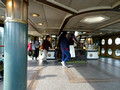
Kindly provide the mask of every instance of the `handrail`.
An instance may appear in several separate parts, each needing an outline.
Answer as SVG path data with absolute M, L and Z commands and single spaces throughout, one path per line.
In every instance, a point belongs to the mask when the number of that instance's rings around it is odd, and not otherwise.
M 0 47 L 5 47 L 2 45 L 0 45 Z

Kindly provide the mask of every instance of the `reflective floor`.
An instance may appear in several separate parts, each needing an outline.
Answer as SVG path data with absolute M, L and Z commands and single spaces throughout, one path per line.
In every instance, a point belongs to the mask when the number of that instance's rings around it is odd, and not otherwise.
M 65 68 L 67 69 L 62 68 L 61 64 L 58 63 L 57 64 L 55 60 L 49 60 L 48 63 L 49 64 L 41 65 L 39 61 L 32 61 L 31 58 L 29 58 L 28 63 L 28 86 L 28 90 L 120 90 L 120 60 L 116 60 L 111 58 L 101 58 L 98 60 L 88 60 L 86 64 L 69 64 L 70 68 Z M 0 82 L 0 90 L 2 90 L 3 82 Z

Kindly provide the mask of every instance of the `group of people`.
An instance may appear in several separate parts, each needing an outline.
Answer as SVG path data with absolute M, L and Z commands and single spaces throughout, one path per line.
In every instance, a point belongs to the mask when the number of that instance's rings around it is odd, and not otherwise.
M 40 47 L 43 47 L 40 49 L 44 50 L 42 52 L 42 61 L 45 63 L 47 63 L 47 54 L 50 46 L 51 49 L 52 47 L 50 43 L 50 36 L 48 35 L 46 35 L 46 38 L 43 42 L 41 46 L 40 43 L 38 37 L 35 37 L 33 41 L 31 43 L 31 40 L 29 44 L 28 42 L 28 55 L 31 56 L 32 56 L 32 60 L 38 61 L 37 60 L 38 55 L 39 57 L 39 51 Z
M 67 67 L 66 63 L 70 58 L 71 57 L 75 57 L 75 53 L 74 50 L 75 52 L 74 47 L 74 42 L 76 42 L 77 41 L 74 35 L 75 34 L 71 34 L 70 38 L 68 40 L 68 35 L 67 31 L 63 31 L 59 38 L 58 46 L 61 48 L 62 54 L 62 62 L 61 63 L 64 68 L 68 68 L 68 65 Z M 73 52 L 74 52 L 74 53 L 73 54 Z
M 39 51 L 40 45 L 38 37 L 35 37 L 33 41 L 31 43 L 31 40 L 29 44 L 28 42 L 28 55 L 31 56 L 32 56 L 32 60 L 38 61 L 37 60 L 38 55 L 39 57 Z
M 67 68 L 66 62 L 68 61 L 71 56 L 74 57 L 75 57 L 75 53 L 73 53 L 74 49 L 74 42 L 77 41 L 75 37 L 74 38 L 74 34 L 71 34 L 71 36 L 68 41 L 68 37 L 67 39 L 68 35 L 67 31 L 63 31 L 59 37 L 58 46 L 58 48 L 59 46 L 62 52 L 62 62 L 61 63 L 64 68 Z M 34 38 L 33 42 L 28 44 L 28 48 L 29 54 L 31 54 L 32 56 L 32 60 L 34 60 L 34 56 L 36 61 L 37 61 L 37 58 L 39 54 L 39 49 L 41 46 L 41 50 L 42 48 L 42 59 L 43 63 L 46 63 L 47 65 L 47 55 L 49 50 L 49 46 L 51 49 L 52 47 L 50 43 L 50 36 L 48 35 L 46 35 L 46 37 L 42 44 L 40 47 L 40 45 L 38 38 Z M 32 54 L 30 52 L 32 51 Z M 71 51 L 70 49 L 71 47 Z

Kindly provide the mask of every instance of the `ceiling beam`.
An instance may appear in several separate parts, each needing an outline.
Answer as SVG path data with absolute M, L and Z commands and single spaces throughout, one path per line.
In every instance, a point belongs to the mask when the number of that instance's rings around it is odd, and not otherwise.
M 63 11 L 71 14 L 76 14 L 76 13 L 63 7 L 57 5 L 47 1 L 48 0 L 34 0 L 39 2 L 50 6 Z
M 60 30 L 59 31 L 58 36 L 60 34 L 66 25 L 69 21 L 70 19 L 74 17 L 82 14 L 94 12 L 107 11 L 115 11 L 112 9 L 101 9 L 97 10 L 94 10 L 82 12 L 78 13 L 68 17 L 69 18 L 66 18 Z
M 35 24 L 28 18 L 28 24 L 30 25 L 41 35 L 40 31 L 36 28 Z
M 105 27 L 112 25 L 116 23 L 120 22 L 120 19 L 114 21 L 101 26 L 93 30 L 92 32 Z

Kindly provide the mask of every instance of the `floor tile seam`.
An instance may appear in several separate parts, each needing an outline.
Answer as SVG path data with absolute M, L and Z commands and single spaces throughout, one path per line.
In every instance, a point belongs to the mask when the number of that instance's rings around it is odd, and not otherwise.
M 92 68 L 102 72 L 102 73 L 111 78 L 120 79 L 120 78 L 115 76 L 116 75 L 109 74 L 108 72 L 101 69 L 94 65 L 89 63 L 89 64 Z
M 73 71 L 69 69 L 65 69 L 66 74 L 68 78 L 71 83 L 87 83 L 91 82 L 89 83 L 100 82 L 117 82 L 115 81 L 119 82 L 118 81 L 120 82 L 120 79 L 115 79 L 117 78 L 112 79 L 106 78 L 107 79 L 99 78 L 100 79 L 96 78 L 97 79 L 93 78 L 94 79 L 90 78 L 92 79 L 88 78 L 88 79 L 83 78 L 79 78 L 76 76 L 75 75 Z
M 31 88 L 33 89 L 31 90 L 36 90 L 38 83 L 40 79 L 41 73 L 42 75 L 43 68 L 41 72 L 40 70 L 37 75 L 33 84 Z M 37 80 L 36 81 L 36 79 L 37 79 Z
M 105 62 L 101 61 L 99 62 L 107 64 L 116 68 L 119 68 L 120 70 L 120 67 L 118 66 L 116 66 L 112 64 Z
M 72 82 L 70 81 L 74 81 L 78 80 L 78 77 L 69 69 L 65 69 L 65 72 L 67 76 L 69 81 Z
M 43 72 L 41 70 L 44 68 L 39 66 L 36 70 L 36 72 L 34 72 L 30 79 L 30 80 L 27 81 L 27 87 L 28 89 L 26 90 L 33 90 L 31 89 L 34 83 L 36 78 L 40 72 Z

